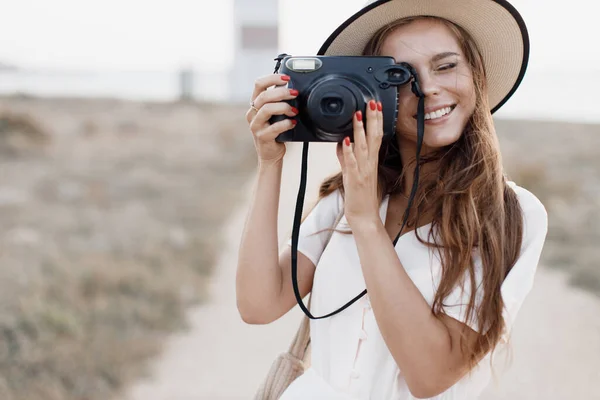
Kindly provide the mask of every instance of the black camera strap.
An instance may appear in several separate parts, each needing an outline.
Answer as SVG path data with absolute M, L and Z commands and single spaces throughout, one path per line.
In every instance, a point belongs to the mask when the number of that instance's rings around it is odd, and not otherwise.
M 302 165 L 299 188 L 298 192 L 292 231 L 291 262 L 291 274 L 294 292 L 298 304 L 304 313 L 311 319 L 323 319 L 332 316 L 341 312 L 353 304 L 367 293 L 366 289 L 346 304 L 337 310 L 326 315 L 318 317 L 313 316 L 303 302 L 301 294 L 299 290 L 297 278 L 297 253 L 299 234 L 305 196 L 308 164 L 308 158 L 309 142 L 303 142 Z M 404 213 L 403 222 L 399 233 L 393 242 L 394 248 L 399 239 L 407 222 L 409 216 L 409 212 L 415 197 L 419 181 L 420 157 L 424 133 L 425 112 L 424 111 L 424 95 L 420 89 L 416 72 L 409 64 L 403 64 L 409 68 L 413 77 L 411 84 L 412 91 L 419 99 L 418 103 L 417 122 L 417 136 L 416 163 L 413 184 L 409 198 L 407 208 Z M 274 72 L 277 73 L 284 55 L 280 55 L 275 60 L 278 62 Z

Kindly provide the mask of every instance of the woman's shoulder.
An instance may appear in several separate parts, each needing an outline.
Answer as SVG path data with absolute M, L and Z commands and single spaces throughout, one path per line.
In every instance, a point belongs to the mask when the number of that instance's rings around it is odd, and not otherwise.
M 547 213 L 545 207 L 539 199 L 531 192 L 525 188 L 518 185 L 512 181 L 507 181 L 508 186 L 511 187 L 516 194 L 523 212 L 529 214 L 537 214 L 546 215 Z
M 339 209 L 344 206 L 343 205 L 343 197 L 340 188 L 337 188 L 324 195 L 320 196 L 319 197 L 318 202 L 321 202 L 329 204 L 332 207 Z
M 343 199 L 340 188 L 337 188 L 326 194 L 321 194 L 314 199 L 311 206 L 306 209 L 305 213 L 311 214 L 315 213 L 320 215 L 320 216 L 337 215 L 340 213 L 343 208 Z
M 548 217 L 546 209 L 542 202 L 531 192 L 525 188 L 518 185 L 512 181 L 508 181 L 507 183 L 509 187 L 511 187 L 517 196 L 523 215 L 527 236 L 541 234 L 545 235 L 547 231 Z

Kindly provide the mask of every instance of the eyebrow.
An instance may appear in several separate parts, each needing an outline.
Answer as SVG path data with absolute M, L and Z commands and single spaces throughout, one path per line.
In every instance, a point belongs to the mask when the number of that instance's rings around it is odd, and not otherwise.
M 458 56 L 460 55 L 454 52 L 444 52 L 434 56 L 432 59 L 433 62 L 436 62 L 451 56 Z

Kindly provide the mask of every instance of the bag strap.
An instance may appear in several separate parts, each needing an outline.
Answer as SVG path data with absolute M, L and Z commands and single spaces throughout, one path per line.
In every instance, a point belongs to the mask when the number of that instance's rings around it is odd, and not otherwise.
M 299 328 L 291 344 L 289 349 L 289 353 L 295 357 L 300 360 L 304 360 L 305 353 L 308 348 L 310 341 L 310 319 L 304 314 Z M 308 302 L 308 306 L 310 309 L 310 306 L 312 295 Z

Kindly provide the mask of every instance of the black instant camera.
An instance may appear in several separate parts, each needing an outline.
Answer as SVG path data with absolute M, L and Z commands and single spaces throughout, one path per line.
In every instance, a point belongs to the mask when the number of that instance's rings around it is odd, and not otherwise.
M 287 102 L 298 109 L 299 113 L 296 118 L 298 122 L 294 128 L 279 135 L 275 141 L 282 142 L 341 142 L 347 135 L 353 141 L 353 117 L 355 112 L 361 110 L 366 124 L 366 108 L 370 100 L 380 101 L 383 106 L 384 128 L 384 138 L 394 135 L 398 111 L 398 88 L 413 80 L 413 93 L 416 80 L 413 68 L 407 63 L 397 64 L 392 57 L 372 56 L 320 56 L 298 57 L 286 56 L 281 61 L 281 65 L 278 72 L 291 77 L 288 87 L 299 91 L 299 96 Z M 286 116 L 281 115 L 270 118 L 271 123 L 283 120 Z

